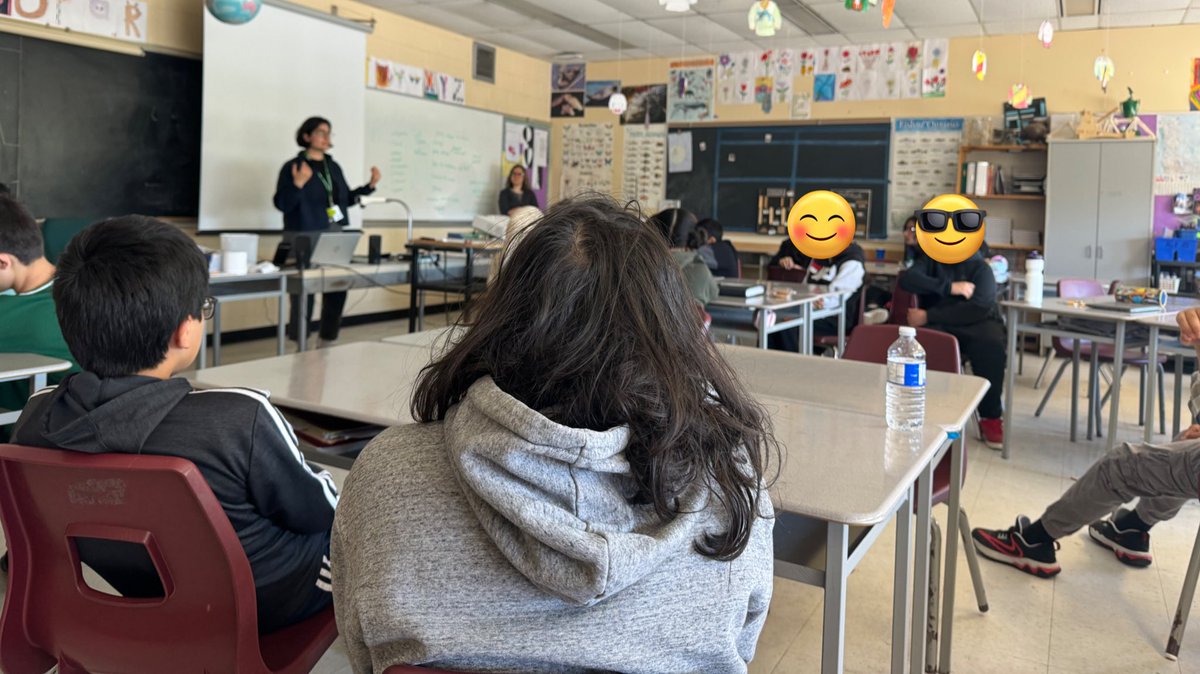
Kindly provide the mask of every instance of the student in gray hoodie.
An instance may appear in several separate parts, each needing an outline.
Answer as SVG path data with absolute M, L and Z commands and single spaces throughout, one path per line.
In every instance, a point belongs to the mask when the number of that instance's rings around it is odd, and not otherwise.
M 335 609 L 354 669 L 362 674 L 405 663 L 477 672 L 745 672 L 766 616 L 772 589 L 772 509 L 765 488 L 778 451 L 765 415 L 706 337 L 680 270 L 655 227 L 606 197 L 558 203 L 503 256 L 496 280 L 472 314 L 472 324 L 420 375 L 411 406 L 416 423 L 388 429 L 362 452 L 348 478 L 335 520 L 332 547 Z

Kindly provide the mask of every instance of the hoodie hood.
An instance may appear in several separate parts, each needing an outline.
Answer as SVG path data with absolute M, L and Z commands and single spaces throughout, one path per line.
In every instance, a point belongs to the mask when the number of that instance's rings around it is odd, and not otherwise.
M 635 489 L 624 451 L 631 435 L 625 426 L 598 432 L 559 425 L 502 391 L 489 376 L 474 382 L 463 401 L 447 413 L 444 430 L 451 465 L 467 500 L 483 528 L 511 564 L 535 585 L 569 602 L 588 606 L 611 596 L 658 569 L 663 561 L 690 547 L 706 529 L 717 525 L 707 505 L 707 490 L 697 489 L 680 499 L 680 515 L 664 523 L 650 506 L 628 502 Z
M 129 452 L 140 453 L 146 440 L 162 421 L 192 390 L 188 382 L 180 377 L 164 380 L 141 376 L 101 378 L 89 372 L 81 372 L 68 378 L 48 395 L 53 396 L 37 430 L 52 446 L 88 453 Z

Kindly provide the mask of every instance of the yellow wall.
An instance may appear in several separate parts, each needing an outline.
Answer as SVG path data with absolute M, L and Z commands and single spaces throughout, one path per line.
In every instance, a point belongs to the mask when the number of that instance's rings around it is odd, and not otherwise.
M 971 55 L 980 45 L 979 37 L 951 39 L 949 83 L 946 98 L 814 103 L 812 120 L 879 119 L 894 117 L 993 116 L 998 120 L 1010 86 L 1022 78 L 1036 97 L 1046 97 L 1050 112 L 1107 111 L 1127 96 L 1126 86 L 1132 86 L 1144 112 L 1186 111 L 1192 59 L 1200 56 L 1200 25 L 1065 32 L 1058 33 L 1050 50 L 1042 47 L 1033 34 L 983 38 L 982 47 L 988 56 L 988 75 L 983 83 L 975 79 L 970 68 Z M 588 64 L 588 79 L 621 79 L 623 86 L 667 82 L 668 58 Z M 722 125 L 790 122 L 790 106 L 774 105 L 771 114 L 764 114 L 758 105 L 716 105 L 717 123 Z M 1105 46 L 1117 69 L 1105 95 L 1092 75 L 1092 62 Z M 551 161 L 556 183 L 561 176 L 561 126 L 582 120 L 556 119 Z M 614 185 L 621 185 L 622 135 L 618 124 L 614 146 Z M 585 122 L 616 122 L 616 117 L 603 108 L 587 108 Z M 812 77 L 796 78 L 795 91 L 811 91 Z M 560 184 L 553 184 L 555 197 Z
M 498 112 L 514 117 L 545 121 L 549 118 L 549 62 L 498 47 L 496 84 L 482 83 L 471 78 L 473 39 L 351 0 L 340 0 L 337 4 L 340 15 L 350 18 L 377 18 L 377 25 L 367 41 L 367 54 L 441 72 L 464 79 L 467 83 L 466 106 Z M 175 53 L 201 55 L 204 2 L 199 0 L 149 0 L 146 49 Z M 90 46 L 113 41 L 48 29 L 16 20 L 0 19 L 0 32 L 10 32 Z M 330 3 L 319 0 L 293 0 L 299 4 L 325 11 L 330 10 Z

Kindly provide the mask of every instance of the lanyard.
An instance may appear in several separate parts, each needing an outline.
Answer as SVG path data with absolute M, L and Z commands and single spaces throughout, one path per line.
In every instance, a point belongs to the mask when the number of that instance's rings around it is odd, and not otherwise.
M 333 191 L 333 183 L 328 165 L 328 157 L 323 162 L 323 171 L 324 175 L 317 173 L 317 177 L 325 188 L 327 195 L 328 204 L 331 208 L 334 204 Z

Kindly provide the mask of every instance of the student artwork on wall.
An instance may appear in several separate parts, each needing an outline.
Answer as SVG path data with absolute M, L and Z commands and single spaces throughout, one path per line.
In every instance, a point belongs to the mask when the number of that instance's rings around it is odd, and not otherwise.
M 772 77 L 760 76 L 755 79 L 755 101 L 759 103 L 764 113 L 770 113 L 772 106 L 774 94 L 774 81 Z
M 791 115 L 792 119 L 803 120 L 811 118 L 813 97 L 811 93 L 806 91 L 796 91 L 792 97 Z
M 802 75 L 812 62 L 813 85 L 812 99 L 817 102 L 898 99 L 904 98 L 943 97 L 946 89 L 949 52 L 949 40 L 927 40 L 817 48 L 798 55 Z
M 1192 60 L 1192 81 L 1189 93 L 1189 110 L 1194 111 L 1200 110 L 1200 57 Z
M 551 69 L 551 118 L 557 118 L 582 117 L 584 113 L 586 94 L 586 63 L 554 63 Z
M 720 54 L 716 62 L 718 96 L 722 104 L 748 104 L 754 102 L 753 95 L 753 81 L 761 54 L 757 52 L 741 52 Z
M 958 151 L 961 144 L 964 125 L 962 118 L 899 118 L 894 120 L 891 147 L 889 232 L 901 232 L 904 221 L 933 195 L 959 192 L 954 182 L 957 174 Z
M 595 80 L 586 82 L 585 93 L 585 106 L 605 108 L 609 107 L 609 100 L 612 95 L 620 92 L 621 84 L 619 80 Z
M 715 89 L 715 63 L 712 58 L 669 62 L 669 70 L 667 100 L 667 122 L 682 122 L 707 121 L 714 118 L 713 112 Z
M 931 39 L 924 42 L 923 54 L 922 96 L 926 98 L 945 97 L 948 64 L 949 44 L 949 39 Z
M 1187 113 L 1165 114 L 1160 113 L 1157 117 L 1157 140 L 1155 149 L 1154 194 L 1165 196 L 1183 192 L 1189 193 L 1200 184 L 1200 119 L 1200 115 Z
M 624 158 L 623 199 L 638 201 L 643 213 L 654 213 L 659 211 L 666 192 L 667 161 L 667 129 L 665 125 L 627 126 L 624 131 Z
M 147 4 L 139 0 L 92 0 L 85 2 L 74 0 L 0 0 L 0 17 L 25 21 L 54 28 L 140 43 L 146 41 L 147 13 Z
M 562 196 L 569 197 L 587 191 L 593 191 L 605 194 L 613 194 L 613 124 L 582 123 L 565 125 L 563 129 Z
M 817 73 L 814 77 L 813 97 L 814 101 L 821 102 L 826 102 L 835 100 L 836 90 L 836 75 L 833 73 Z
M 650 85 L 622 86 L 622 91 L 628 99 L 628 108 L 621 117 L 621 124 L 666 124 L 667 84 L 652 84 Z
M 371 57 L 368 64 L 367 79 L 368 88 L 376 89 L 409 96 L 421 97 L 459 105 L 465 105 L 465 90 L 466 84 L 464 80 L 441 73 L 377 58 Z

